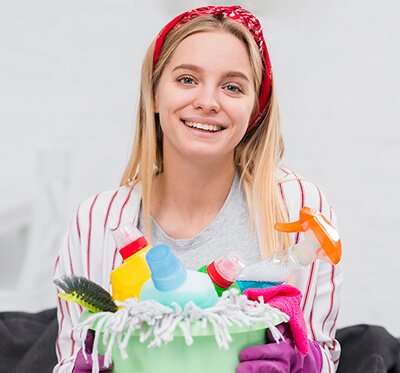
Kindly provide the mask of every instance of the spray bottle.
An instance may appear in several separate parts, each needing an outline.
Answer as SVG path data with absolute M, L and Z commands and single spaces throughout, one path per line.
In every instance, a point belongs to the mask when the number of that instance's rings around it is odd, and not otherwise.
M 304 239 L 290 248 L 288 254 L 289 260 L 296 264 L 305 266 L 310 264 L 316 259 L 320 259 L 325 260 L 334 265 L 340 262 L 342 251 L 341 241 L 337 231 L 325 217 L 320 213 L 308 207 L 301 208 L 299 220 L 291 223 L 277 223 L 274 228 L 281 232 L 285 232 L 289 233 L 300 232 L 304 232 Z
M 237 278 L 237 282 L 242 292 L 248 288 L 265 288 L 275 286 L 287 282 L 291 275 L 294 271 L 310 264 L 317 259 L 325 260 L 332 264 L 336 264 L 340 261 L 342 249 L 340 238 L 337 231 L 322 214 L 308 207 L 303 207 L 300 212 L 300 216 L 298 221 L 287 223 L 277 223 L 274 228 L 281 232 L 293 233 L 298 232 L 304 233 L 304 239 L 298 243 L 290 247 L 285 255 L 275 254 L 270 258 L 245 267 Z

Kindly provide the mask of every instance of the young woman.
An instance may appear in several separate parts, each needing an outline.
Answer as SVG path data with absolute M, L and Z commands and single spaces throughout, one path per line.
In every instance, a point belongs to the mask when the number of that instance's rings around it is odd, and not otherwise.
M 178 16 L 165 26 L 150 46 L 145 57 L 142 69 L 140 100 L 137 116 L 135 140 L 131 156 L 118 189 L 97 194 L 79 205 L 57 259 L 55 277 L 65 275 L 82 275 L 109 289 L 110 272 L 121 263 L 111 234 L 112 230 L 127 222 L 134 222 L 152 244 L 162 242 L 169 244 L 188 268 L 195 269 L 233 250 L 240 253 L 245 262 L 252 263 L 277 251 L 284 252 L 293 243 L 302 238 L 298 235 L 290 236 L 274 231 L 276 221 L 297 220 L 301 207 L 308 206 L 320 211 L 329 219 L 333 219 L 333 211 L 318 187 L 289 170 L 280 166 L 283 150 L 278 111 L 269 57 L 259 21 L 249 12 L 238 6 L 225 7 L 211 6 L 188 11 Z M 339 311 L 340 269 L 318 260 L 295 275 L 295 284 L 303 294 L 301 306 L 306 321 L 313 358 L 310 363 L 299 358 L 297 363 L 309 372 L 334 372 L 340 353 L 340 346 L 334 338 L 336 321 Z M 78 372 L 82 363 L 77 350 L 77 337 L 72 328 L 78 321 L 81 310 L 78 306 L 58 300 L 59 334 L 56 346 L 59 362 L 53 372 Z M 262 353 L 247 359 L 242 356 L 237 372 L 268 372 L 273 354 Z M 289 370 L 297 352 L 293 349 L 286 362 Z

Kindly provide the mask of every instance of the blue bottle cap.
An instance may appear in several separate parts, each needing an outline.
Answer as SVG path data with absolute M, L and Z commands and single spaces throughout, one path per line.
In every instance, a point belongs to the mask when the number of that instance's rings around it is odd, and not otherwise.
M 155 288 L 161 291 L 168 291 L 176 289 L 183 284 L 187 276 L 186 270 L 180 260 L 174 255 L 169 246 L 162 244 L 153 247 L 149 250 L 146 256 L 146 260 L 151 270 L 151 275 Z

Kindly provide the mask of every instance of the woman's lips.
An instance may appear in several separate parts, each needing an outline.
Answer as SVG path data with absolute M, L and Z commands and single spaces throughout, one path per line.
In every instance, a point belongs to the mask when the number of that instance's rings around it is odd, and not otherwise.
M 216 131 L 210 131 L 197 128 L 191 127 L 186 124 L 184 120 L 181 120 L 182 124 L 189 130 L 194 134 L 195 134 L 200 137 L 204 137 L 206 138 L 216 136 L 221 133 L 226 129 L 224 127 L 223 129 Z

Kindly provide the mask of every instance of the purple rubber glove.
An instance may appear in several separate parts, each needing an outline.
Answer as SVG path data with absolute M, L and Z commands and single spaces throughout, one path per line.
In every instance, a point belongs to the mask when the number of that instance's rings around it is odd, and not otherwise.
M 241 351 L 239 357 L 240 362 L 235 373 L 298 373 L 302 372 L 307 373 L 320 373 L 322 368 L 322 354 L 318 343 L 308 340 L 309 348 L 306 355 L 298 351 L 287 327 L 282 324 L 279 328 L 284 336 L 285 341 L 277 343 L 273 340 L 271 335 L 267 332 L 267 344 L 251 346 Z
M 72 373 L 87 373 L 92 372 L 92 355 L 94 336 L 94 332 L 91 330 L 89 330 L 85 342 L 85 351 L 87 356 L 87 360 L 86 360 L 82 350 L 83 349 L 79 350 Z M 106 368 L 104 366 L 104 356 L 99 355 L 98 359 L 100 371 L 98 372 L 103 373 L 112 373 L 112 367 Z

